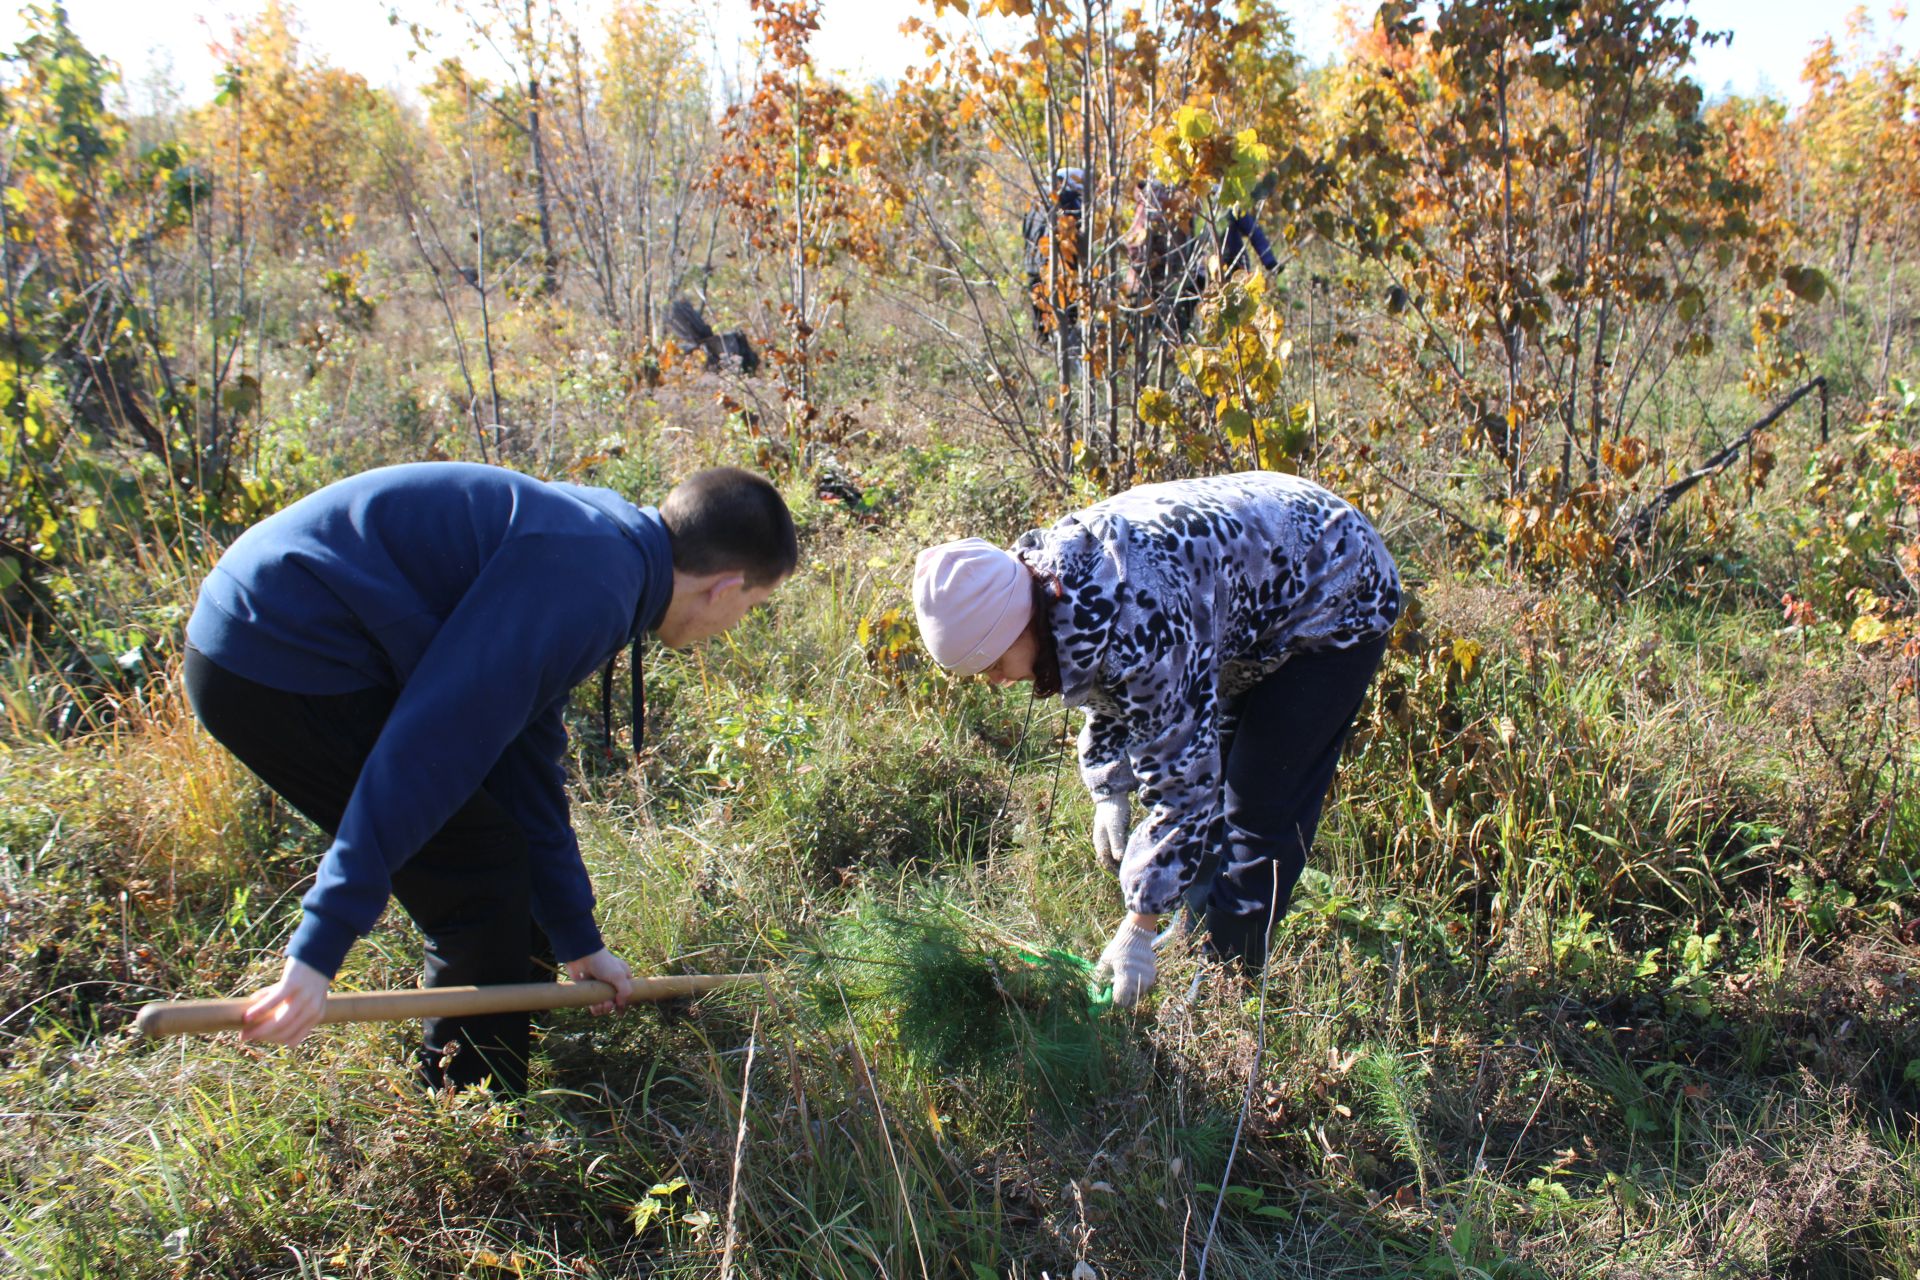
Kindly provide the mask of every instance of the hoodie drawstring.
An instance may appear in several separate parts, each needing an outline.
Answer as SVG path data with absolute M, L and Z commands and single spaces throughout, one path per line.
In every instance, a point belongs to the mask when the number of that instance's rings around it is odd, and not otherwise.
M 643 636 L 636 636 L 630 648 L 631 684 L 632 745 L 635 758 L 639 756 L 644 740 L 645 698 L 643 672 Z M 601 675 L 601 701 L 604 754 L 610 762 L 614 755 L 614 740 L 611 722 L 613 681 L 619 655 L 617 649 L 603 669 Z

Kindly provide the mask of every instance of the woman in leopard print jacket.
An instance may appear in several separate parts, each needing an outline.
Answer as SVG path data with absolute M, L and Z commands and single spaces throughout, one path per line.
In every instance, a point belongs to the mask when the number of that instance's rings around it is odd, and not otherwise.
M 976 538 L 927 549 L 915 564 L 915 604 L 924 642 L 941 665 L 999 683 L 1034 680 L 1041 696 L 1057 692 L 1086 715 L 1079 744 L 1080 772 L 1095 801 L 1095 853 L 1119 878 L 1128 915 L 1100 959 L 1122 1004 L 1132 1004 L 1154 981 L 1152 938 L 1160 917 L 1187 897 L 1204 914 L 1210 950 L 1257 970 L 1307 856 L 1339 755 L 1402 604 L 1397 568 L 1374 527 L 1347 502 L 1309 481 L 1277 473 L 1247 473 L 1142 486 L 1020 537 L 1009 552 Z M 1128 796 L 1137 792 L 1145 819 L 1133 828 Z

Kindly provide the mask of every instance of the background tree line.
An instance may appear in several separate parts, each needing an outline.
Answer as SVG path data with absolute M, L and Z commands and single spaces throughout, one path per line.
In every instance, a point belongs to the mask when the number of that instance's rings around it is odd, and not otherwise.
M 117 71 L 83 48 L 59 6 L 29 8 L 30 35 L 11 53 L 5 101 L 5 468 L 0 517 L 9 580 L 30 584 L 127 485 L 201 521 L 245 521 L 277 500 L 273 422 L 292 400 L 328 397 L 396 333 L 419 337 L 399 404 L 332 415 L 359 437 L 407 432 L 406 449 L 510 460 L 538 449 L 554 364 L 597 352 L 626 392 L 656 384 L 683 360 L 664 324 L 674 298 L 739 316 L 770 353 L 773 387 L 735 386 L 723 404 L 802 467 L 845 434 L 858 398 L 850 380 L 822 379 L 832 325 L 879 314 L 934 347 L 940 412 L 1002 437 L 1046 484 L 1096 490 L 1221 465 L 1301 468 L 1351 490 L 1407 493 L 1452 536 L 1546 570 L 1610 575 L 1644 554 L 1660 517 L 1696 471 L 1737 476 L 1694 497 L 1716 519 L 1772 478 L 1777 456 L 1814 471 L 1799 601 L 1900 629 L 1914 586 L 1894 551 L 1906 537 L 1901 440 L 1875 438 L 1842 464 L 1831 431 L 1837 399 L 1844 441 L 1900 400 L 1914 341 L 1916 63 L 1863 24 L 1808 59 L 1806 103 L 1706 98 L 1685 73 L 1694 49 L 1722 37 L 1654 0 L 1384 6 L 1327 67 L 1305 69 L 1271 6 L 1178 0 L 1150 23 L 1138 7 L 989 0 L 996 46 L 932 11 L 913 21 L 932 56 L 895 85 L 855 89 L 818 77 L 806 50 L 818 3 L 755 1 L 759 64 L 743 84 L 721 86 L 692 13 L 622 2 L 594 27 L 558 0 L 457 4 L 424 16 L 472 40 L 407 101 L 307 56 L 292 7 L 276 0 L 226 41 L 217 93 L 204 105 L 130 117 Z M 1180 234 L 1196 233 L 1198 313 L 1173 333 L 1125 269 L 1138 184 L 1151 178 L 1175 191 Z M 1067 166 L 1091 174 L 1073 263 L 1051 263 L 1071 320 L 1033 342 L 1017 228 Z M 1280 246 L 1281 270 L 1267 279 L 1219 270 L 1223 226 L 1250 212 Z M 1817 443 L 1792 418 L 1743 435 L 1772 403 L 1816 382 L 1824 413 Z

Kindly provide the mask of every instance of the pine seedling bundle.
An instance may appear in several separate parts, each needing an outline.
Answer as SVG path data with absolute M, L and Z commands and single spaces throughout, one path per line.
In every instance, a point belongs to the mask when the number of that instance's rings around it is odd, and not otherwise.
M 850 1014 L 859 1026 L 893 1043 L 908 1069 L 936 1077 L 960 1076 L 1001 1087 L 1013 1086 L 1043 1105 L 1062 1107 L 1102 1088 L 1106 1076 L 1101 1015 L 1108 999 L 1093 989 L 1088 962 L 1069 950 L 1019 945 L 948 904 L 934 903 L 905 908 L 868 905 L 829 932 L 812 958 L 814 1000 L 829 1021 Z

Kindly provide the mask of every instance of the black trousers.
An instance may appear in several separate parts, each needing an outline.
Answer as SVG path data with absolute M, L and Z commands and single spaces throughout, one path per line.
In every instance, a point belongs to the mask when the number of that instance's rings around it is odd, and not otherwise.
M 1272 927 L 1285 915 L 1294 886 L 1303 871 L 1342 749 L 1386 648 L 1384 637 L 1353 648 L 1296 655 L 1229 706 L 1223 739 L 1225 839 L 1219 857 L 1197 877 L 1188 902 L 1205 918 L 1208 950 L 1221 957 L 1240 961 L 1255 973 L 1265 964 Z
M 422 848 L 392 875 L 393 894 L 426 937 L 424 986 L 492 985 L 552 979 L 551 947 L 532 920 L 530 855 L 526 833 L 501 804 L 483 790 L 474 794 Z M 188 697 L 200 724 L 285 800 L 328 834 L 335 834 L 363 767 L 397 698 L 393 690 L 371 689 L 336 695 L 301 695 L 273 688 L 229 672 L 189 645 L 184 668 Z M 488 1076 L 503 1092 L 525 1091 L 531 1028 L 527 1013 L 426 1020 L 417 1062 L 422 1079 L 432 1087 L 471 1085 Z

